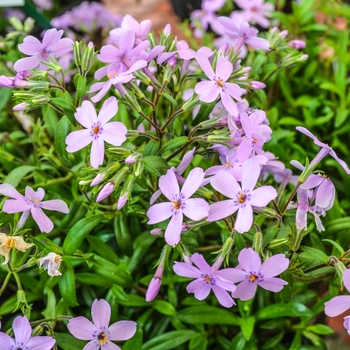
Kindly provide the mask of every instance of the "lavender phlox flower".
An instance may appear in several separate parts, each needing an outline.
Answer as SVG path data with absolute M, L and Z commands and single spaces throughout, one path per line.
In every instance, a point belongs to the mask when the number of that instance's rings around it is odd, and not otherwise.
M 0 77 L 0 86 L 8 88 L 25 88 L 31 85 L 31 83 L 21 77 L 24 75 L 22 73 L 24 72 L 18 72 L 15 77 L 10 77 L 2 75 Z
M 65 38 L 61 39 L 64 30 L 58 30 L 54 28 L 46 31 L 43 38 L 42 42 L 33 36 L 30 35 L 25 37 L 23 43 L 18 45 L 19 51 L 32 57 L 22 58 L 15 63 L 13 68 L 17 71 L 27 71 L 38 67 L 41 70 L 46 70 L 48 67 L 40 62 L 44 61 L 48 62 L 49 58 L 58 58 L 68 53 L 73 50 L 73 43 L 71 39 Z
M 223 29 L 223 34 L 227 35 L 234 39 L 238 39 L 235 45 L 234 50 L 235 52 L 239 52 L 243 44 L 246 44 L 250 46 L 254 49 L 258 49 L 269 50 L 270 46 L 269 42 L 265 39 L 257 37 L 258 31 L 256 28 L 248 26 L 250 25 L 245 21 L 239 24 L 239 27 L 235 24 L 231 18 L 225 17 L 219 17 L 218 22 L 222 25 Z
M 300 49 L 304 49 L 306 46 L 306 42 L 302 40 L 295 39 L 295 40 L 290 41 L 290 43 L 288 45 L 289 47 L 294 48 L 300 50 Z
M 325 307 L 324 311 L 327 316 L 332 317 L 339 316 L 350 308 L 350 295 L 340 295 L 342 296 L 337 296 L 333 298 L 329 301 L 325 303 Z M 346 269 L 343 273 L 342 280 L 345 287 L 348 292 L 350 292 L 350 269 Z M 350 316 L 345 316 L 343 324 L 347 331 L 350 336 Z
M 17 226 L 20 229 L 24 224 L 31 213 L 33 218 L 38 225 L 41 232 L 50 233 L 54 226 L 52 222 L 41 209 L 58 211 L 66 214 L 70 212 L 67 205 L 63 200 L 58 199 L 54 200 L 42 201 L 45 194 L 44 189 L 40 188 L 35 192 L 30 186 L 26 186 L 25 192 L 25 196 L 21 195 L 12 185 L 6 184 L 0 184 L 0 194 L 7 196 L 14 199 L 4 201 L 5 202 L 2 210 L 6 213 L 10 214 L 19 212 L 23 212 Z
M 97 115 L 93 104 L 89 101 L 83 101 L 82 106 L 77 108 L 75 115 L 76 120 L 86 129 L 74 131 L 68 135 L 65 141 L 67 145 L 67 152 L 76 152 L 92 143 L 90 158 L 91 167 L 97 168 L 103 163 L 104 155 L 104 141 L 115 146 L 120 146 L 126 139 L 127 129 L 123 123 L 119 122 L 109 122 L 116 114 L 118 110 L 118 100 L 113 96 L 105 100 L 100 111 Z
M 242 14 L 247 22 L 258 25 L 264 28 L 268 28 L 270 25 L 270 21 L 267 19 L 272 16 L 272 11 L 274 10 L 274 6 L 272 3 L 266 2 L 263 0 L 235 0 L 235 3 L 243 10 Z
M 52 337 L 48 336 L 37 336 L 31 337 L 32 329 L 30 324 L 26 316 L 17 316 L 14 320 L 12 324 L 12 328 L 14 333 L 15 339 L 12 338 L 4 332 L 0 332 L 0 338 L 1 350 L 39 350 L 51 350 L 56 342 Z
M 261 119 L 261 114 L 257 113 L 254 113 L 249 116 L 243 112 L 240 117 L 240 122 L 242 126 L 245 136 L 239 145 L 237 151 L 237 158 L 242 162 L 246 159 L 252 154 L 264 154 L 262 148 L 265 143 L 271 139 L 271 135 L 272 131 L 270 127 L 264 124 L 260 124 Z
M 39 267 L 43 266 L 45 270 L 49 271 L 48 272 L 48 275 L 53 277 L 55 276 L 59 276 L 63 275 L 58 271 L 60 265 L 63 260 L 61 256 L 53 252 L 50 252 L 49 254 L 44 257 L 39 259 L 40 265 L 39 263 Z
M 165 196 L 170 202 L 159 203 L 151 206 L 147 213 L 149 219 L 148 224 L 154 224 L 165 220 L 171 217 L 171 219 L 165 231 L 165 239 L 167 243 L 172 246 L 179 243 L 183 220 L 183 215 L 192 220 L 197 221 L 207 217 L 209 210 L 209 205 L 203 198 L 190 198 L 197 190 L 201 185 L 204 178 L 204 171 L 199 168 L 195 168 L 190 171 L 183 185 L 181 191 L 179 189 L 178 181 L 173 170 L 168 170 L 166 174 L 160 177 L 159 182 L 159 188 Z
M 132 321 L 122 321 L 116 322 L 109 326 L 111 312 L 111 308 L 108 302 L 103 299 L 95 299 L 92 305 L 91 312 L 93 322 L 82 316 L 80 316 L 70 319 L 67 327 L 70 333 L 76 338 L 82 340 L 90 340 L 90 342 L 86 344 L 84 348 L 85 350 L 92 349 L 100 349 L 121 350 L 120 347 L 111 342 L 114 341 L 124 341 L 129 339 L 136 333 L 136 323 Z
M 213 177 L 210 182 L 214 189 L 231 199 L 217 202 L 211 205 L 207 221 L 214 221 L 222 219 L 238 211 L 238 214 L 235 223 L 235 230 L 240 233 L 246 232 L 251 228 L 253 221 L 253 207 L 264 207 L 277 196 L 277 191 L 271 186 L 263 186 L 254 190 L 254 188 L 260 175 L 260 165 L 253 159 L 249 158 L 243 163 L 242 170 L 242 181 L 240 186 L 235 178 L 230 173 L 222 171 Z
M 131 16 L 131 15 L 128 14 L 124 16 L 121 24 L 121 28 L 124 29 L 133 30 L 135 33 L 135 40 L 136 44 L 138 44 L 143 41 L 147 39 L 148 34 L 151 32 L 152 26 L 152 21 L 150 20 L 144 20 L 139 23 L 136 19 Z M 110 33 L 112 36 L 114 32 L 118 30 L 118 27 L 117 29 L 113 29 Z
M 235 283 L 241 282 L 237 286 L 236 290 L 232 294 L 232 298 L 238 298 L 242 300 L 250 300 L 255 294 L 258 286 L 269 291 L 278 292 L 282 290 L 284 286 L 288 284 L 287 282 L 279 278 L 275 277 L 285 271 L 289 265 L 289 259 L 286 258 L 284 254 L 277 254 L 265 260 L 265 262 L 261 263 L 261 259 L 258 253 L 251 248 L 244 248 L 239 252 L 238 259 L 239 265 L 235 268 L 227 268 L 223 277 L 229 277 Z
M 319 162 L 328 154 L 334 158 L 338 163 L 345 171 L 348 174 L 350 174 L 350 170 L 345 162 L 338 157 L 335 152 L 329 145 L 322 142 L 318 140 L 316 136 L 313 135 L 310 131 L 303 127 L 296 127 L 296 129 L 300 132 L 313 139 L 315 144 L 320 147 L 321 147 L 321 149 L 314 159 L 312 161 L 310 164 L 311 167 Z
M 126 70 L 123 66 L 119 65 L 117 67 L 113 72 L 108 69 L 107 72 L 110 71 L 108 74 L 108 80 L 104 82 L 94 83 L 90 88 L 89 93 L 95 92 L 99 90 L 99 93 L 92 97 L 91 100 L 95 103 L 99 101 L 104 97 L 111 87 L 112 85 L 116 87 L 119 84 L 123 84 L 128 82 L 134 79 L 134 72 L 143 68 L 147 66 L 147 61 L 141 60 L 134 63 L 130 68 Z M 112 68 L 111 66 L 107 68 Z
M 195 93 L 197 93 L 200 100 L 207 103 L 213 102 L 220 95 L 223 105 L 232 116 L 237 116 L 238 112 L 236 104 L 232 98 L 238 101 L 241 101 L 242 89 L 236 84 L 227 82 L 233 70 L 232 62 L 231 64 L 225 56 L 220 56 L 218 59 L 215 74 L 209 62 L 209 60 L 205 55 L 198 53 L 196 57 L 197 61 L 210 81 L 202 81 L 196 84 L 195 89 Z
M 232 282 L 231 276 L 226 272 L 226 269 L 215 271 L 209 265 L 201 254 L 196 253 L 191 256 L 191 262 L 195 265 L 191 265 L 185 262 L 174 262 L 173 268 L 175 273 L 180 276 L 191 278 L 195 278 L 195 280 L 188 284 L 186 289 L 188 293 L 194 293 L 195 298 L 199 300 L 204 300 L 209 294 L 211 290 L 213 291 L 220 304 L 225 307 L 229 308 L 236 304 L 226 291 L 235 292 L 236 287 Z

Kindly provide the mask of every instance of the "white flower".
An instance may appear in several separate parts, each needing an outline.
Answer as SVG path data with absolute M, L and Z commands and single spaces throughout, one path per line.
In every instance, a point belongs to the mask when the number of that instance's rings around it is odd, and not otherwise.
M 46 256 L 40 259 L 40 265 L 39 267 L 43 266 L 45 270 L 48 270 L 48 275 L 51 276 L 58 276 L 62 275 L 58 270 L 63 257 L 52 252 Z

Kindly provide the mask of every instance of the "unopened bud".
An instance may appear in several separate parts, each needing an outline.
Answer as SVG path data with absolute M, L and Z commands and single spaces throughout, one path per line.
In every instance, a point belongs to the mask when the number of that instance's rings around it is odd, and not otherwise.
M 43 333 L 44 329 L 41 325 L 39 325 L 35 327 L 32 333 L 33 336 L 39 336 Z
M 18 31 L 22 31 L 23 29 L 23 25 L 21 21 L 16 17 L 14 16 L 15 17 L 11 17 L 10 16 L 9 21 L 12 27 Z
M 182 105 L 181 109 L 184 111 L 191 109 L 200 103 L 200 101 L 197 96 L 193 95 L 189 100 Z
M 90 41 L 88 45 L 87 45 L 85 49 L 82 57 L 81 62 L 82 75 L 85 76 L 86 76 L 87 72 L 91 69 L 95 55 L 94 46 L 94 44 Z

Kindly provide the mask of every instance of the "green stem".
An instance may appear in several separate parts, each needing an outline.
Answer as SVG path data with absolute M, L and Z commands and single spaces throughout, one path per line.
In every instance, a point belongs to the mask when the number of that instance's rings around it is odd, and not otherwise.
M 178 110 L 171 115 L 161 129 L 161 132 L 164 133 L 164 132 L 167 127 L 176 117 L 177 116 L 185 111 L 181 109 Z
M 284 215 L 286 208 L 287 210 L 288 205 L 295 195 L 297 191 L 301 184 L 301 182 L 298 182 L 294 189 L 293 190 L 291 194 L 287 200 L 284 206 L 280 212 L 281 212 L 281 215 Z
M 5 289 L 10 279 L 12 272 L 8 272 L 7 276 L 6 277 L 0 290 L 0 296 L 1 296 Z
M 161 131 L 157 125 L 142 112 L 139 112 L 140 115 L 151 125 L 156 129 L 157 133 L 159 133 Z
M 55 179 L 47 181 L 46 182 L 32 185 L 34 189 L 35 188 L 42 187 L 47 187 L 53 185 L 64 183 L 69 181 L 74 175 L 73 173 L 69 173 L 68 175 L 62 178 Z
M 14 272 L 14 271 L 12 272 L 15 278 L 17 284 L 18 290 L 23 290 L 21 283 L 21 282 L 17 273 L 18 272 Z

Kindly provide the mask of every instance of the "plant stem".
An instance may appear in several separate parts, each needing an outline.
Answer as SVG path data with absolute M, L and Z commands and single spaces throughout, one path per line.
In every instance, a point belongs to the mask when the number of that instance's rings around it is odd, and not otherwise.
M 293 190 L 291 194 L 287 200 L 285 204 L 280 212 L 281 212 L 281 215 L 284 215 L 286 208 L 287 210 L 288 205 L 295 195 L 297 191 L 301 184 L 301 182 L 300 183 L 299 181 Z
M 8 272 L 7 276 L 6 277 L 0 290 L 0 296 L 1 296 L 5 289 L 10 279 L 12 272 Z

